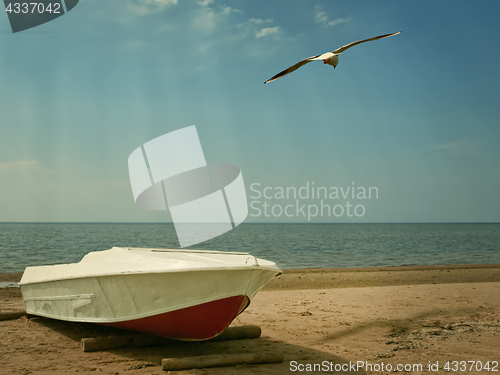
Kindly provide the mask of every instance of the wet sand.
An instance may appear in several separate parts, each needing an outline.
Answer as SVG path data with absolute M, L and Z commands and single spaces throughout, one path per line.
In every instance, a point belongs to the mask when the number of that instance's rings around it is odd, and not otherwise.
M 148 348 L 120 349 L 89 353 L 82 353 L 79 342 L 81 338 L 108 335 L 116 331 L 94 325 L 71 323 L 42 318 L 20 318 L 16 320 L 0 321 L 0 351 L 2 359 L 0 374 L 166 374 L 159 365 L 161 358 L 172 356 L 275 351 L 284 352 L 284 362 L 280 364 L 250 365 L 169 372 L 172 374 L 195 374 L 200 375 L 322 373 L 376 374 L 394 373 L 398 365 L 415 367 L 409 373 L 482 373 L 493 373 L 494 361 L 500 362 L 500 265 L 468 265 L 462 266 L 399 267 L 359 269 L 331 269 L 287 270 L 259 292 L 248 309 L 239 316 L 232 325 L 256 324 L 262 327 L 262 338 L 229 342 L 193 343 Z M 19 288 L 2 288 L 0 292 L 0 311 L 13 311 L 24 309 Z M 489 362 L 490 371 L 479 371 L 468 362 L 464 371 L 460 361 L 481 361 L 483 367 Z M 0 281 L 19 281 L 21 274 L 0 274 Z M 440 371 L 430 371 L 429 366 L 438 363 Z M 449 361 L 450 372 L 441 368 Z M 317 371 L 308 371 L 308 364 L 316 367 Z M 386 371 L 388 365 L 392 366 L 392 371 Z M 500 371 L 500 364 L 495 368 Z

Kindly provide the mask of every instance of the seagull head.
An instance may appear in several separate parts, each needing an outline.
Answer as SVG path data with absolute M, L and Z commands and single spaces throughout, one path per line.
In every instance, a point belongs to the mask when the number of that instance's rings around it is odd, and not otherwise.
M 333 66 L 335 68 L 338 64 L 338 55 L 335 54 L 331 57 L 323 60 L 324 62 L 324 64 L 328 64 Z

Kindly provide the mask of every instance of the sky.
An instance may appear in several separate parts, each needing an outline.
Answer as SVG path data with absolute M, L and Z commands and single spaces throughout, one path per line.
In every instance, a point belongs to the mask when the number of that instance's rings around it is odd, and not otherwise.
M 173 131 L 195 124 L 207 162 L 233 163 L 241 167 L 249 206 L 248 222 L 500 222 L 500 122 L 500 83 L 498 37 L 500 33 L 498 1 L 379 1 L 375 2 L 280 0 L 82 0 L 71 12 L 39 27 L 12 34 L 6 13 L 0 15 L 0 222 L 170 222 L 169 212 L 143 210 L 135 205 L 130 184 L 127 161 L 132 151 L 146 142 Z M 278 80 L 264 85 L 267 79 L 304 58 L 336 49 L 351 42 L 401 30 L 397 36 L 358 45 L 341 54 L 336 69 L 319 61 L 311 63 Z M 323 187 L 328 196 L 312 196 L 314 188 Z M 301 196 L 283 196 L 283 192 L 295 192 Z

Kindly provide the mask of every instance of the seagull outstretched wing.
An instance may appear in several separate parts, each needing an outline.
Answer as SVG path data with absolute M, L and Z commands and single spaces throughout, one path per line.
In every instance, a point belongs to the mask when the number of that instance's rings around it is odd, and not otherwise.
M 302 66 L 310 62 L 315 60 L 316 58 L 320 56 L 321 55 L 317 55 L 305 59 L 286 69 L 277 74 L 268 80 L 263 83 L 268 83 L 273 81 L 286 75 L 296 70 Z
M 354 46 L 365 42 L 372 41 L 389 37 L 402 33 L 400 32 L 395 32 L 397 33 L 392 33 L 379 36 L 367 39 L 356 41 L 343 46 L 332 52 L 335 54 L 340 54 L 349 48 L 353 47 Z

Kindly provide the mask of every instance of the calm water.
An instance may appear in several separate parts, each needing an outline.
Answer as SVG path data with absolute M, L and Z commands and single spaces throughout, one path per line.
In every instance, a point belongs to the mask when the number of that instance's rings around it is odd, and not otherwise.
M 500 263 L 500 224 L 244 224 L 219 237 L 192 247 L 198 249 L 244 251 L 256 256 L 274 261 L 282 268 L 326 268 L 418 265 Z M 173 224 L 138 224 L 118 223 L 94 224 L 46 223 L 20 224 L 0 223 L 0 273 L 13 272 L 23 272 L 25 267 L 30 266 L 77 262 L 88 252 L 108 249 L 114 246 L 179 248 Z

